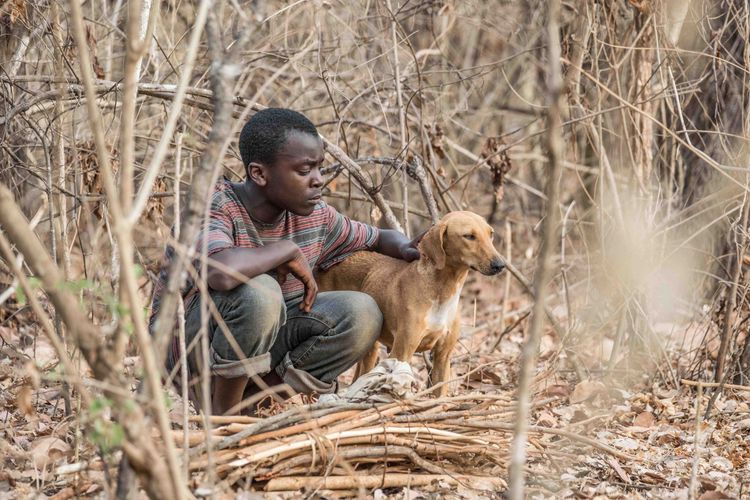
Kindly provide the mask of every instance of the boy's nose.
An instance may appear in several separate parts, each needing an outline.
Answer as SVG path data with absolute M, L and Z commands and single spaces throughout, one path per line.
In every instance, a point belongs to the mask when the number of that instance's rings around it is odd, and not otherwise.
M 323 176 L 321 173 L 320 169 L 314 169 L 311 173 L 311 185 L 314 187 L 318 187 L 323 185 Z

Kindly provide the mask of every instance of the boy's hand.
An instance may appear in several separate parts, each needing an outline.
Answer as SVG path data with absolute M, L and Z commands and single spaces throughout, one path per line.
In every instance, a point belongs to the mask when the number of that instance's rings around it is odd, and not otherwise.
M 401 259 L 407 262 L 411 262 L 420 258 L 420 253 L 417 247 L 418 240 L 413 240 L 407 243 L 400 246 L 399 251 L 401 255 Z
M 396 258 L 401 259 L 407 262 L 411 262 L 420 258 L 418 247 L 419 242 L 426 232 L 422 232 L 410 241 L 400 232 L 393 230 L 388 230 L 382 229 L 379 234 L 379 238 L 376 244 L 373 248 L 376 252 Z
M 420 258 L 420 253 L 418 249 L 418 245 L 421 240 L 427 231 L 425 230 L 416 236 L 409 242 L 401 246 L 400 250 L 402 259 L 408 262 L 411 262 Z
M 318 292 L 318 286 L 313 276 L 313 273 L 306 258 L 298 248 L 293 258 L 282 264 L 276 270 L 277 280 L 281 285 L 286 281 L 288 274 L 292 274 L 302 282 L 305 288 L 304 298 L 300 305 L 300 309 L 306 312 L 310 311 Z

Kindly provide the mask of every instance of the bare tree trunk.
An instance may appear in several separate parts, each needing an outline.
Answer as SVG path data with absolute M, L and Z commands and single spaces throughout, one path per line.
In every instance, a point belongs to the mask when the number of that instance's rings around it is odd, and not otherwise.
M 509 476 L 510 499 L 521 500 L 525 497 L 524 488 L 525 484 L 524 469 L 526 458 L 527 432 L 531 398 L 530 389 L 536 365 L 541 332 L 545 322 L 545 301 L 547 293 L 547 286 L 552 276 L 552 256 L 555 246 L 559 240 L 559 210 L 558 205 L 561 169 L 564 153 L 562 138 L 562 93 L 563 83 L 560 62 L 561 51 L 559 30 L 560 0 L 551 0 L 549 4 L 547 27 L 548 61 L 547 86 L 549 107 L 547 119 L 548 179 L 546 188 L 547 208 L 543 224 L 542 245 L 534 278 L 534 289 L 536 293 L 528 335 L 522 351 L 517 396 L 518 400 L 511 453 Z
M 721 341 L 718 353 L 714 377 L 714 382 L 720 383 L 725 380 L 725 367 L 727 352 L 730 342 L 730 338 L 735 330 L 734 327 L 736 318 L 737 298 L 739 284 L 742 274 L 742 262 L 744 253 L 747 246 L 747 233 L 748 213 L 750 210 L 750 201 L 746 195 L 743 199 L 743 204 L 741 216 L 734 229 L 735 239 L 738 234 L 740 239 L 735 242 L 735 256 L 731 273 L 731 283 L 727 298 L 724 322 L 723 328 L 721 334 Z M 721 388 L 717 388 L 715 392 L 719 392 Z
M 651 16 L 641 12 L 637 17 L 636 27 L 644 31 L 639 41 L 639 50 L 634 50 L 632 71 L 634 76 L 634 84 L 631 89 L 630 102 L 639 108 L 639 112 L 632 114 L 631 151 L 634 157 L 634 169 L 636 184 L 644 195 L 649 192 L 653 162 L 654 140 L 654 123 L 650 117 L 655 116 L 657 101 L 652 99 L 652 81 L 655 56 L 655 50 L 654 45 L 657 34 L 653 28 L 654 24 Z

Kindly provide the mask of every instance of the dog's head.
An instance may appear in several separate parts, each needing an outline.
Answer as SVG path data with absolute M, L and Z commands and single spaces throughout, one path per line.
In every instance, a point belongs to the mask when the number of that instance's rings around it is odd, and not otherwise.
M 462 267 L 467 267 L 478 271 L 486 275 L 494 275 L 500 273 L 505 267 L 505 263 L 494 247 L 492 241 L 494 232 L 491 226 L 480 216 L 472 212 L 464 211 L 456 211 L 446 215 L 424 235 L 419 245 L 420 251 L 433 262 L 439 270 L 447 266 Z

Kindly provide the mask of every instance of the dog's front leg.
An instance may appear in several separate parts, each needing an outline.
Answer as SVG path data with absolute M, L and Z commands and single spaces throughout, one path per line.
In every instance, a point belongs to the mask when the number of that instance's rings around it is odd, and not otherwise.
M 457 314 L 452 324 L 450 329 L 443 338 L 436 343 L 432 350 L 432 354 L 433 368 L 430 374 L 430 385 L 433 386 L 447 381 L 451 379 L 451 370 L 450 363 L 451 355 L 459 337 L 460 329 L 460 315 Z M 433 394 L 439 397 L 447 395 L 449 391 L 449 384 L 445 383 L 434 389 Z
M 417 323 L 415 328 L 410 328 L 409 322 L 401 322 L 393 332 L 393 345 L 388 357 L 397 359 L 404 362 L 410 362 L 412 357 L 418 348 L 423 339 L 426 325 Z

